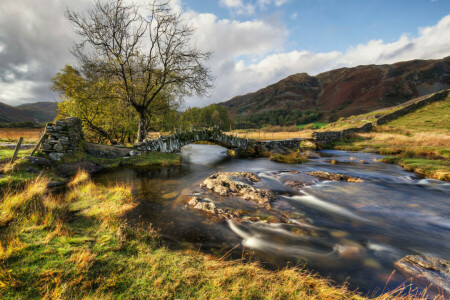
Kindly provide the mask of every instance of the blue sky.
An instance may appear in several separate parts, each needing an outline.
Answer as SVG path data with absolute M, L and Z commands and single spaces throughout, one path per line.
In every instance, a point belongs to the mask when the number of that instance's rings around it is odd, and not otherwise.
M 280 5 L 276 5 L 274 1 L 262 7 L 255 1 L 242 2 L 254 5 L 254 13 L 248 14 L 244 13 L 238 14 L 235 9 L 227 7 L 222 1 L 210 1 L 187 0 L 183 2 L 185 8 L 194 10 L 198 13 L 212 13 L 221 18 L 227 18 L 242 21 L 258 19 L 271 19 L 281 22 L 289 32 L 289 41 L 286 45 L 285 51 L 304 49 L 315 52 L 344 51 L 350 46 L 366 42 L 373 39 L 382 39 L 387 42 L 394 42 L 402 33 L 417 34 L 417 28 L 434 25 L 439 20 L 450 13 L 450 0 L 373 0 L 289 0 Z
M 386 64 L 415 59 L 439 59 L 450 55 L 450 0 L 231 0 L 169 0 L 175 10 L 181 11 L 186 22 L 197 28 L 192 39 L 199 49 L 215 51 L 212 59 L 207 63 L 216 79 L 208 97 L 192 97 L 184 99 L 187 106 L 204 106 L 212 103 L 225 101 L 235 96 L 255 91 L 293 74 L 305 72 L 312 75 L 338 68 L 370 64 Z M 0 102 L 15 105 L 30 102 L 58 100 L 58 95 L 49 90 L 50 80 L 66 64 L 77 64 L 69 50 L 76 37 L 69 23 L 64 17 L 66 7 L 82 11 L 93 5 L 93 0 L 0 0 Z M 123 0 L 142 4 L 151 0 Z

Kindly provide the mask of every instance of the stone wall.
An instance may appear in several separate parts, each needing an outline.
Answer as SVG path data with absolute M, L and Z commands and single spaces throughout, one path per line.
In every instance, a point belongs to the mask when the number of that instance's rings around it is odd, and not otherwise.
M 346 138 L 352 134 L 357 133 L 363 132 L 367 132 L 371 131 L 373 127 L 372 123 L 367 123 L 360 127 L 358 127 L 346 129 L 339 131 L 334 131 L 314 132 L 313 134 L 313 138 L 318 145 L 321 146 L 325 145 L 330 144 L 336 141 L 342 140 Z
M 450 90 L 443 90 L 445 91 L 438 92 L 430 96 L 417 101 L 403 107 L 389 114 L 384 115 L 377 119 L 374 123 L 376 125 L 382 125 L 414 111 L 421 107 L 431 103 L 444 100 L 449 96 Z
M 450 90 L 445 90 L 426 97 L 424 97 L 419 100 L 404 104 L 400 105 L 399 104 L 400 108 L 391 113 L 386 114 L 381 116 L 371 123 L 367 123 L 360 127 L 346 129 L 339 131 L 313 132 L 313 138 L 319 146 L 322 145 L 326 145 L 346 138 L 352 134 L 362 132 L 368 132 L 372 130 L 373 126 L 381 125 L 405 115 L 414 111 L 419 108 L 431 103 L 444 100 L 449 96 Z
M 82 123 L 80 119 L 76 118 L 69 118 L 65 119 L 59 120 L 54 123 L 47 123 L 44 134 L 43 141 L 40 147 L 40 151 L 47 153 L 52 160 L 60 160 L 66 154 L 79 150 L 80 143 L 83 139 Z

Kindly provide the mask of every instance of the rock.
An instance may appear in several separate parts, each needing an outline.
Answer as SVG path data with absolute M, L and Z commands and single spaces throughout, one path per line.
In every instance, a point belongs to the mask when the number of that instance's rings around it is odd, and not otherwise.
M 62 157 L 63 159 L 64 155 L 63 153 L 50 153 L 49 156 L 50 159 L 56 161 L 57 161 L 61 160 Z
M 39 174 L 40 172 L 40 171 L 34 168 L 28 168 L 27 167 L 26 172 L 35 174 Z
M 28 160 L 30 163 L 38 167 L 47 167 L 51 166 L 51 164 L 50 160 L 47 159 L 42 157 L 31 156 L 27 156 L 22 159 L 24 159 Z
M 316 177 L 323 180 L 341 181 L 356 182 L 362 182 L 365 180 L 351 176 L 334 173 L 327 172 L 323 171 L 312 171 L 307 173 L 308 175 Z
M 83 148 L 86 153 L 91 155 L 95 157 L 106 158 L 110 159 L 121 158 L 130 155 L 130 153 L 134 149 L 128 148 L 119 148 L 112 146 L 98 144 L 85 142 L 83 144 Z M 135 150 L 134 151 L 139 152 Z
M 65 183 L 61 181 L 51 181 L 47 184 L 47 188 L 51 188 L 60 187 L 65 185 Z
M 306 186 L 306 183 L 297 181 L 287 180 L 286 179 L 285 184 L 294 189 L 301 189 Z
M 137 156 L 141 155 L 141 152 L 139 151 L 133 150 L 129 152 L 129 156 Z
M 301 154 L 304 156 L 309 159 L 316 159 L 320 158 L 320 154 L 319 156 L 317 153 L 310 151 L 305 151 Z
M 270 204 L 276 197 L 270 190 L 258 189 L 253 186 L 255 182 L 259 182 L 260 178 L 256 174 L 245 172 L 238 172 L 234 173 L 230 172 L 220 172 L 212 175 L 205 180 L 201 185 L 201 186 L 214 191 L 223 196 L 231 196 L 240 197 L 246 200 L 250 200 L 267 207 L 270 208 Z
M 402 272 L 406 276 L 411 277 L 415 283 L 424 288 L 429 287 L 429 291 L 436 295 L 443 295 L 445 297 L 450 297 L 450 261 L 448 260 L 420 255 L 410 255 L 401 259 L 395 263 L 396 268 Z
M 79 162 L 69 163 L 64 163 L 60 165 L 56 168 L 56 173 L 61 176 L 64 177 L 68 177 L 73 175 L 79 170 L 84 170 L 90 174 L 100 171 L 103 167 L 101 165 L 85 160 L 83 160 Z
M 63 152 L 65 149 L 64 145 L 62 143 L 58 141 L 58 142 L 54 147 L 53 149 L 58 152 Z
M 206 199 L 202 199 L 198 197 L 192 197 L 188 203 L 188 205 L 193 207 L 193 208 L 213 214 L 224 220 L 237 219 L 241 219 L 241 215 L 237 212 L 231 212 L 227 209 L 225 209 L 217 208 L 215 204 L 211 201 Z

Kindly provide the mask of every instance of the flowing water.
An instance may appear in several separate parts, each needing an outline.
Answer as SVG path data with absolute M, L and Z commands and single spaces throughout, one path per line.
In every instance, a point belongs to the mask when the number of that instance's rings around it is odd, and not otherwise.
M 129 184 L 138 198 L 142 200 L 136 211 L 136 218 L 159 229 L 163 237 L 176 247 L 199 249 L 221 257 L 234 247 L 230 257 L 239 258 L 245 253 L 269 268 L 279 269 L 289 265 L 299 265 L 330 278 L 339 284 L 348 281 L 351 288 L 371 295 L 396 288 L 408 279 L 398 272 L 391 276 L 395 269 L 393 262 L 407 255 L 420 254 L 450 259 L 450 184 L 439 181 L 418 178 L 396 165 L 380 163 L 376 161 L 380 156 L 364 153 L 349 153 L 341 151 L 320 151 L 320 157 L 298 165 L 289 165 L 276 163 L 264 158 L 254 159 L 234 159 L 227 157 L 226 149 L 213 145 L 187 145 L 182 152 L 182 166 L 150 168 L 121 168 L 96 175 L 95 180 L 105 185 L 120 182 Z M 186 203 L 192 194 L 205 193 L 214 203 L 222 203 L 227 200 L 213 193 L 204 191 L 198 186 L 206 177 L 218 171 L 251 172 L 258 174 L 262 179 L 258 186 L 270 189 L 278 195 L 277 207 L 288 207 L 308 221 L 308 225 L 293 218 L 290 224 L 275 224 L 259 222 L 218 222 L 214 216 L 188 207 Z M 321 182 L 305 173 L 317 170 L 333 172 L 363 178 L 363 183 L 325 181 Z M 285 185 L 286 179 L 310 183 L 299 190 Z M 244 201 L 231 203 L 243 210 L 255 210 L 255 207 Z M 300 234 L 307 227 L 315 233 L 308 235 Z

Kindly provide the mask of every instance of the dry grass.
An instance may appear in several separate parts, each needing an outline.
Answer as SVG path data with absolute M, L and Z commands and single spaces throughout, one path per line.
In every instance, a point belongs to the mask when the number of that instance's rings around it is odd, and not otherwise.
M 36 143 L 39 139 L 39 134 L 44 132 L 44 128 L 0 128 L 0 141 L 3 142 L 17 142 L 17 140 L 21 137 L 23 137 L 25 143 Z
M 382 143 L 388 146 L 388 145 L 395 146 L 399 145 L 407 147 L 446 147 L 450 148 L 450 135 L 432 132 L 423 133 L 421 132 L 414 132 L 407 135 L 389 132 L 389 131 L 382 127 L 382 128 L 377 129 L 377 132 L 364 133 L 360 133 L 359 136 L 367 139 L 371 139 L 375 142 Z
M 305 130 L 294 132 L 270 132 L 260 131 L 246 130 L 248 131 L 242 130 L 238 130 L 234 131 L 224 132 L 230 135 L 236 135 L 241 138 L 246 138 L 258 140 L 262 141 L 267 140 L 281 140 L 295 138 L 311 138 L 313 130 Z

